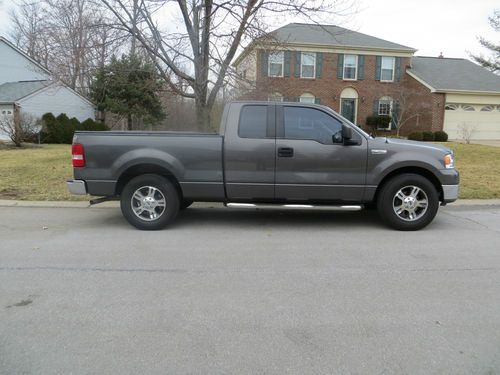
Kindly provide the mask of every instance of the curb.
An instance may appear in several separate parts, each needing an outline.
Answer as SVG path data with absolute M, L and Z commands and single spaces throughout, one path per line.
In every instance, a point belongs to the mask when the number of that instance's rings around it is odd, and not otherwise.
M 43 208 L 119 208 L 120 205 L 118 201 L 110 201 L 91 206 L 88 201 L 32 201 L 10 200 L 0 200 L 0 207 L 20 207 Z M 446 207 L 481 206 L 500 206 L 500 199 L 460 199 L 455 202 L 451 203 Z M 209 208 L 222 207 L 222 203 L 214 202 L 195 202 L 192 207 L 203 208 Z

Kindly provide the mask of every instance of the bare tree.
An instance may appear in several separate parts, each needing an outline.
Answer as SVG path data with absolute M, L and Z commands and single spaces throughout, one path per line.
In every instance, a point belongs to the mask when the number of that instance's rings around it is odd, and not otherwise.
M 483 37 L 478 37 L 480 45 L 491 52 L 491 57 L 484 56 L 483 54 L 476 55 L 470 54 L 473 59 L 484 67 L 490 70 L 495 73 L 500 73 L 500 43 L 488 40 Z M 489 24 L 496 32 L 500 32 L 500 9 L 496 9 L 493 14 L 493 15 L 489 17 Z
M 232 62 L 237 52 L 251 41 L 266 35 L 269 28 L 269 22 L 280 16 L 286 15 L 304 18 L 311 21 L 325 15 L 334 16 L 348 9 L 352 0 L 333 0 L 328 3 L 322 0 L 139 0 L 102 0 L 114 17 L 117 24 L 133 36 L 154 62 L 160 75 L 170 90 L 177 95 L 194 100 L 199 127 L 207 127 L 210 122 L 210 114 L 222 87 L 227 84 Z M 135 8 L 138 12 L 142 23 L 137 27 Z M 167 29 L 170 22 L 179 26 L 178 30 Z M 169 14 L 174 16 L 170 19 L 165 19 L 167 6 Z
M 19 112 L 19 108 L 14 109 L 14 115 L 0 115 L 0 131 L 7 135 L 11 141 L 15 144 L 16 147 L 21 147 L 23 142 L 34 139 L 40 128 L 40 119 L 30 114 L 23 114 Z
M 476 132 L 477 131 L 477 127 L 473 124 L 465 122 L 463 122 L 458 125 L 458 132 L 461 138 L 466 144 L 470 144 L 471 141 L 473 136 Z

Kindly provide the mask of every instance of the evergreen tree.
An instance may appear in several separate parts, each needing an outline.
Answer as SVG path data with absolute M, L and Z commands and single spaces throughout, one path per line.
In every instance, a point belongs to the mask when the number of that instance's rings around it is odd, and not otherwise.
M 134 120 L 146 124 L 151 124 L 165 117 L 158 95 L 161 86 L 156 76 L 154 68 L 152 65 L 145 62 L 137 55 L 127 56 L 123 55 L 120 59 L 113 57 L 110 64 L 99 70 L 91 87 L 91 97 L 97 105 L 99 111 L 107 111 L 127 118 L 127 128 L 132 131 Z
M 496 73 L 500 73 L 500 44 L 488 40 L 480 36 L 479 40 L 480 44 L 485 48 L 492 52 L 490 57 L 486 57 L 481 54 L 479 55 L 471 55 L 472 59 L 484 67 Z M 489 23 L 496 32 L 500 32 L 500 9 L 496 9 L 491 17 L 489 17 Z

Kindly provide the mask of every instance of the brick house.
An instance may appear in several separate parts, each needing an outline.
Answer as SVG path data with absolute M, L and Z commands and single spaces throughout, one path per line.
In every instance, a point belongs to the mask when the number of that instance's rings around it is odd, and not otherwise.
M 413 131 L 437 130 L 448 129 L 445 125 L 445 111 L 454 87 L 442 87 L 434 82 L 428 82 L 447 75 L 449 83 L 465 77 L 467 82 L 462 82 L 462 93 L 471 94 L 461 99 L 466 106 L 475 103 L 490 105 L 494 110 L 489 119 L 495 128 L 484 133 L 488 139 L 500 137 L 500 78 L 476 65 L 464 59 L 424 58 L 414 57 L 416 49 L 335 26 L 291 23 L 270 33 L 269 38 L 255 41 L 236 59 L 234 66 L 242 79 L 240 97 L 249 99 L 312 102 L 319 103 L 330 107 L 357 125 L 366 128 L 367 117 L 375 115 L 390 115 L 393 119 L 388 126 L 376 131 L 384 133 L 394 132 L 398 124 L 403 135 Z M 471 98 L 470 95 L 485 94 L 486 98 Z M 482 76 L 480 84 L 476 84 L 475 74 Z M 453 66 L 452 72 L 447 72 L 450 61 Z M 455 123 L 451 136 L 457 135 Z M 455 64 L 456 60 L 460 60 L 461 64 Z M 489 77 L 490 84 L 485 84 Z

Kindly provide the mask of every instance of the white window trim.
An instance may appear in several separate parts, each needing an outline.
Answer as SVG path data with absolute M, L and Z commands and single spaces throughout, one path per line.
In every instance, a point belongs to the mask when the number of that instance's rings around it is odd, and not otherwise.
M 314 79 L 316 76 L 316 62 L 317 56 L 316 52 L 302 52 L 301 55 L 301 63 L 300 74 L 300 78 L 309 79 Z M 314 63 L 312 64 L 313 68 L 313 72 L 312 77 L 307 77 L 303 76 L 303 67 L 305 64 L 303 63 L 304 55 L 304 54 L 308 54 L 309 55 L 313 54 L 314 56 Z
M 396 58 L 392 56 L 382 56 L 381 59 L 380 78 L 380 82 L 394 82 L 395 74 L 395 64 Z M 387 58 L 392 58 L 392 77 L 390 80 L 386 80 L 382 79 L 383 61 L 384 57 Z
M 280 78 L 284 77 L 284 51 L 277 51 L 275 52 L 271 52 L 268 57 L 268 77 Z M 271 54 L 281 54 L 281 63 L 282 67 L 281 71 L 281 75 L 271 75 Z M 278 63 L 272 62 L 276 64 Z
M 343 80 L 352 81 L 356 81 L 358 77 L 358 55 L 345 55 L 344 58 L 342 74 L 343 72 Z M 346 62 L 345 56 L 355 56 L 355 78 L 346 78 L 345 75 L 345 60 Z

